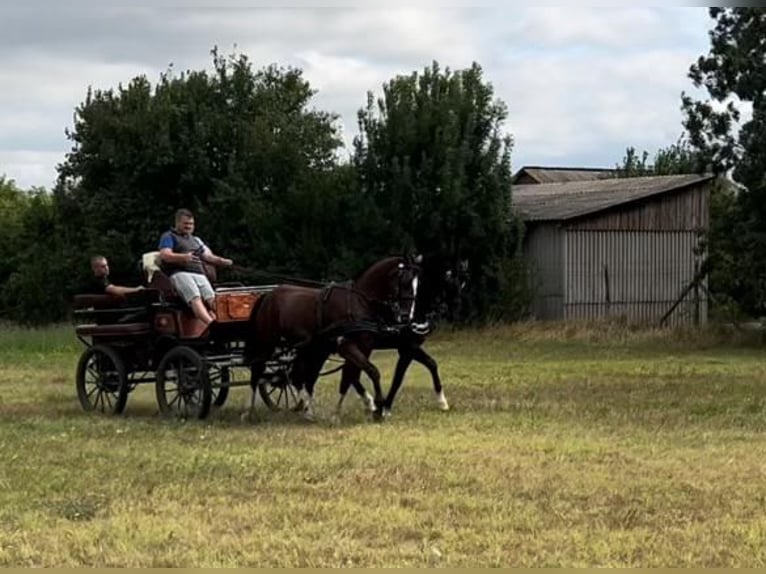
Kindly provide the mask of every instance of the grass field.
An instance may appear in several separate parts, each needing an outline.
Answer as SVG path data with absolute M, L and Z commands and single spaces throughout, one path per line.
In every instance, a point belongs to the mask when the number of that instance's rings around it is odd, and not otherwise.
M 260 421 L 244 422 L 239 418 L 250 396 L 246 388 L 234 389 L 228 403 L 203 423 L 159 420 L 151 385 L 132 393 L 124 417 L 82 413 L 75 396 L 74 370 L 81 348 L 68 326 L 39 332 L 5 328 L 0 336 L 0 566 L 763 566 L 766 562 L 766 355 L 763 342 L 714 333 L 632 331 L 620 326 L 517 326 L 458 333 L 439 332 L 426 346 L 439 362 L 452 411 L 437 411 L 426 370 L 412 366 L 391 419 L 379 425 L 368 421 L 359 401 L 349 396 L 341 424 L 331 422 L 338 374 L 319 381 L 319 423 L 306 423 L 294 414 L 270 414 L 259 402 Z M 380 352 L 375 358 L 388 382 L 395 356 Z

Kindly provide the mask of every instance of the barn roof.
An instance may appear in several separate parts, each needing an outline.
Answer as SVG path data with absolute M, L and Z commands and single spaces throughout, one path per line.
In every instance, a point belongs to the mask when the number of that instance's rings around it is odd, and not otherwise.
M 566 220 L 591 214 L 617 206 L 671 192 L 713 179 L 712 175 L 691 175 L 652 176 L 631 178 L 614 178 L 599 180 L 538 184 L 512 185 L 512 202 L 525 221 L 551 221 Z
M 524 166 L 513 176 L 512 183 L 516 183 L 524 174 L 539 184 L 563 182 L 594 180 L 616 177 L 617 173 L 615 169 L 571 167 L 554 167 Z

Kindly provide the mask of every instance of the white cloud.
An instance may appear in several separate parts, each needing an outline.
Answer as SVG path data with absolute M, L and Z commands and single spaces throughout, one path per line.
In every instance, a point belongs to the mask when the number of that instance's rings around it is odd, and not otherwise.
M 0 175 L 5 174 L 9 179 L 13 179 L 18 186 L 27 189 L 33 186 L 42 185 L 49 188 L 56 178 L 56 165 L 63 160 L 63 154 L 56 151 L 34 151 L 24 150 L 4 151 L 0 150 Z
M 662 25 L 661 15 L 655 10 L 647 8 L 634 8 L 568 9 L 564 10 L 554 7 L 530 8 L 519 23 L 518 30 L 526 42 L 545 46 L 551 48 L 567 49 L 575 45 L 599 46 L 621 50 L 634 46 L 645 46 L 660 39 L 667 28 Z
M 210 49 L 216 44 L 223 55 L 236 49 L 248 55 L 256 68 L 271 63 L 299 66 L 318 93 L 314 106 L 341 114 L 347 144 L 356 133 L 356 111 L 365 104 L 368 89 L 380 95 L 382 84 L 394 76 L 422 69 L 434 60 L 455 70 L 478 60 L 499 97 L 509 105 L 508 129 L 515 138 L 513 164 L 590 161 L 598 165 L 610 165 L 619 160 L 628 144 L 651 149 L 673 143 L 681 130 L 680 92 L 695 92 L 685 73 L 693 60 L 708 49 L 707 31 L 710 25 L 705 9 L 625 8 L 620 9 L 495 7 L 489 8 L 404 8 L 402 3 L 388 3 L 384 9 L 334 8 L 321 7 L 254 9 L 248 2 L 227 2 L 245 8 L 208 8 L 180 0 L 176 2 L 125 4 L 75 3 L 74 7 L 50 4 L 48 9 L 0 5 L 0 20 L 13 24 L 0 40 L 0 171 L 25 186 L 53 184 L 56 163 L 62 161 L 69 144 L 62 133 L 72 120 L 73 109 L 84 99 L 87 87 L 109 88 L 144 73 L 153 83 L 171 61 L 176 70 L 210 68 Z

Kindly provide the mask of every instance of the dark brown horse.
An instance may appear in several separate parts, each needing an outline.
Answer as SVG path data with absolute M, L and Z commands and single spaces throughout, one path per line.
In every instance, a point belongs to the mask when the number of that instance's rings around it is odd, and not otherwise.
M 381 416 L 384 399 L 380 383 L 380 372 L 368 359 L 373 348 L 376 335 L 388 325 L 399 323 L 409 317 L 414 307 L 419 268 L 412 260 L 401 257 L 389 257 L 374 264 L 349 283 L 331 284 L 321 289 L 289 285 L 281 285 L 259 300 L 251 315 L 245 349 L 245 362 L 251 366 L 252 410 L 254 406 L 257 389 L 268 361 L 278 349 L 292 348 L 297 350 L 291 372 L 292 383 L 297 389 L 307 418 L 313 417 L 313 390 L 322 366 L 331 354 L 337 354 L 368 376 L 373 383 L 375 411 L 376 416 Z
M 391 386 L 383 403 L 383 415 L 390 415 L 395 398 L 403 382 L 406 372 L 413 361 L 422 364 L 430 373 L 437 406 L 442 411 L 449 411 L 449 404 L 444 393 L 443 387 L 436 360 L 422 348 L 428 336 L 434 329 L 437 322 L 445 319 L 452 322 L 459 316 L 462 300 L 462 294 L 468 280 L 468 261 L 461 261 L 455 272 L 448 270 L 444 273 L 441 286 L 435 294 L 432 288 L 430 296 L 418 297 L 419 315 L 420 322 L 410 321 L 382 331 L 375 338 L 373 350 L 397 350 L 398 358 Z M 342 367 L 342 376 L 339 389 L 340 396 L 336 409 L 336 416 L 340 416 L 343 402 L 349 389 L 353 387 L 368 409 L 373 410 L 373 399 L 359 381 L 360 371 L 355 365 L 347 363 Z M 415 316 L 414 309 L 411 309 L 411 318 Z

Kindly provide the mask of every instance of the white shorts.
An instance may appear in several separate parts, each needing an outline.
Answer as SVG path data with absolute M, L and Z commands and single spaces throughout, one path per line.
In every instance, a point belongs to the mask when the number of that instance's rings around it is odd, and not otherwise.
M 205 300 L 209 300 L 215 298 L 215 292 L 208 279 L 205 275 L 187 272 L 176 272 L 170 278 L 175 289 L 188 305 L 196 297 L 201 297 Z

